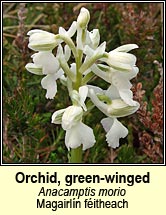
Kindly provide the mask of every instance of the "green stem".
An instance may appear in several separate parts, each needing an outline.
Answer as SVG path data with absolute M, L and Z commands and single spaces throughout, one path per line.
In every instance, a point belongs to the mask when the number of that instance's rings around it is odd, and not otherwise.
M 78 91 L 80 86 L 81 86 L 82 80 L 82 75 L 79 70 L 80 70 L 80 65 L 81 67 L 83 53 L 82 50 L 78 50 L 77 52 L 77 56 L 75 60 L 76 62 L 76 82 L 74 84 L 74 89 Z
M 82 163 L 82 146 L 79 147 L 74 149 L 71 149 L 70 153 L 69 154 L 69 163 Z
M 66 61 L 61 58 L 59 58 L 59 62 L 62 69 L 63 69 L 66 74 L 71 80 L 72 81 L 74 82 L 75 80 L 75 76 L 70 69 Z
M 88 73 L 82 80 L 82 85 L 86 85 L 87 83 L 88 82 L 96 75 L 92 72 Z
M 82 65 L 80 68 L 80 73 L 82 73 L 82 74 L 88 69 L 99 59 L 103 57 L 103 54 L 97 54 L 91 57 L 84 63 Z
M 54 37 L 57 39 L 61 39 L 69 46 L 72 51 L 75 58 L 77 57 L 77 54 L 75 45 L 70 37 L 65 36 L 65 35 L 58 34 Z
M 82 75 L 79 70 L 80 70 L 80 65 L 81 67 L 83 53 L 82 50 L 77 50 L 77 57 L 75 58 L 76 64 L 76 80 L 73 84 L 73 89 L 77 91 L 78 91 L 80 86 L 81 86 L 82 80 Z M 74 149 L 71 149 L 70 153 L 69 151 L 69 163 L 82 163 L 82 146 L 79 147 Z

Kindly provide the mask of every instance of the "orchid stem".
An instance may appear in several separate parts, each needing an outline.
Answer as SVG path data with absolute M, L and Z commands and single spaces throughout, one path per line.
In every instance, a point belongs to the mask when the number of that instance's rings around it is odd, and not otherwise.
M 74 149 L 71 149 L 69 156 L 69 163 L 82 163 L 82 146 L 79 147 Z

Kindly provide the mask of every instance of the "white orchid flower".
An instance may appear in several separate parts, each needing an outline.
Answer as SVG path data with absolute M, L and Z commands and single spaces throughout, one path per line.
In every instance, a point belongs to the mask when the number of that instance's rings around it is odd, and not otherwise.
M 135 66 L 131 67 L 131 70 L 126 70 L 124 73 L 124 71 L 121 67 L 121 69 L 114 68 L 107 65 L 99 64 L 93 64 L 91 67 L 91 71 L 95 74 L 100 77 L 106 81 L 111 84 L 111 88 L 115 95 L 119 97 L 124 100 L 127 104 L 132 106 L 135 102 L 132 99 L 133 95 L 131 90 L 132 85 L 130 82 L 130 80 L 136 76 L 139 70 L 138 67 Z M 128 44 L 130 45 L 125 45 L 118 48 L 114 50 L 115 52 L 119 51 L 120 54 L 129 54 L 127 53 L 123 53 L 123 51 L 128 51 L 132 49 L 138 47 L 134 44 Z M 93 50 L 88 47 L 85 50 L 85 51 L 88 55 L 92 55 L 93 51 Z M 131 66 L 126 60 L 126 65 L 130 67 Z M 117 60 L 113 63 L 117 62 L 118 64 Z M 119 61 L 121 60 L 119 57 Z M 133 57 L 135 58 L 134 54 Z
M 26 65 L 26 69 L 30 72 L 34 74 L 41 75 L 47 75 L 41 80 L 41 84 L 43 88 L 47 90 L 46 94 L 46 98 L 53 99 L 57 92 L 57 87 L 56 80 L 61 77 L 64 73 L 62 69 L 60 69 L 59 62 L 55 56 L 53 55 L 51 51 L 41 51 L 43 52 L 39 52 L 32 55 L 33 61 L 35 63 L 29 63 Z
M 65 109 L 60 110 L 55 112 L 52 116 L 52 123 L 57 124 L 62 124 L 62 128 L 65 130 L 66 130 L 65 140 L 65 144 L 69 151 L 70 149 L 71 148 L 76 148 L 82 145 L 83 148 L 81 149 L 85 150 L 93 146 L 95 142 L 95 136 L 94 138 L 93 130 L 88 126 L 83 123 L 82 122 L 83 109 L 79 106 L 72 105 Z
M 101 122 L 106 132 L 107 132 L 106 137 L 106 142 L 107 140 L 109 147 L 110 145 L 113 149 L 119 146 L 119 139 L 127 136 L 128 132 L 127 128 L 124 127 L 117 119 L 118 117 L 122 117 L 130 115 L 137 111 L 139 107 L 139 103 L 135 101 L 132 102 L 135 102 L 133 106 L 131 106 L 126 103 L 121 99 L 117 97 L 116 99 L 116 94 L 111 95 L 110 89 L 106 91 L 104 91 L 98 87 L 91 86 L 87 86 L 89 87 L 88 97 L 89 96 L 96 107 L 101 111 L 108 117 L 102 120 Z
M 36 51 L 47 51 L 52 50 L 58 45 L 58 41 L 56 39 L 54 34 L 52 33 L 47 32 L 42 30 L 37 29 L 31 30 L 26 34 L 30 36 L 29 38 L 29 42 L 28 47 L 33 50 Z
M 136 57 L 132 54 L 127 52 L 133 49 L 137 48 L 139 47 L 135 44 L 127 44 L 129 45 L 124 45 L 117 48 L 110 52 L 105 54 L 106 56 L 106 58 L 103 58 L 103 62 L 104 61 L 111 67 L 117 70 L 126 71 L 132 71 L 135 66 L 136 61 Z
M 107 133 L 106 136 L 106 140 L 108 144 L 108 146 L 112 147 L 113 148 L 119 147 L 119 139 L 121 138 L 125 138 L 127 136 L 128 132 L 127 128 L 120 123 L 116 118 L 112 118 L 108 117 L 103 119 L 102 118 L 101 123 L 104 129 Z
M 84 150 L 93 146 L 95 142 L 95 138 L 92 129 L 83 123 L 82 124 L 83 109 L 85 106 L 84 102 L 87 96 L 88 90 L 89 89 L 86 86 L 80 87 L 78 94 L 73 93 L 73 98 L 71 98 L 75 101 L 77 101 L 77 105 L 73 105 L 66 108 L 67 109 L 62 109 L 57 111 L 53 113 L 52 118 L 52 123 L 57 124 L 61 124 L 63 129 L 66 130 L 65 143 L 69 151 L 71 147 L 72 148 L 76 148 L 82 145 L 83 145 L 83 150 Z
M 119 97 L 125 102 L 129 105 L 134 105 L 135 103 L 132 98 L 133 98 L 133 94 L 131 90 L 132 85 L 130 81 L 132 78 L 136 76 L 138 72 L 138 68 L 136 67 L 134 68 L 132 72 L 129 72 L 125 73 L 121 71 L 115 70 L 112 68 L 108 68 L 108 66 L 102 65 L 101 64 L 97 66 L 96 64 L 92 65 L 91 70 L 97 75 L 102 78 L 106 81 L 111 84 L 110 88 L 109 89 L 111 95 L 116 98 Z M 103 70 L 99 69 L 102 68 L 103 68 Z M 103 71 L 104 70 L 106 71 Z
M 31 56 L 33 59 L 34 64 L 43 68 L 42 69 L 43 74 L 51 74 L 56 73 L 59 69 L 59 62 L 57 58 L 53 55 L 51 51 L 44 51 L 36 53 Z
M 106 115 L 110 117 L 122 117 L 130 115 L 137 111 L 139 107 L 139 103 L 135 101 L 133 106 L 129 105 L 122 100 L 123 99 L 117 98 L 113 98 L 110 93 L 109 91 L 102 91 L 101 90 L 102 94 L 101 93 L 97 95 L 94 90 L 89 85 L 90 90 L 89 91 L 89 96 L 96 107 Z

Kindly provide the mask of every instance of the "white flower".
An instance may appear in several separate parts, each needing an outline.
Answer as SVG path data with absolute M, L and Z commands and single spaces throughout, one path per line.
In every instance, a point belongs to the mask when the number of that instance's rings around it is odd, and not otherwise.
M 109 88 L 110 94 L 114 97 L 120 97 L 125 102 L 129 105 L 133 106 L 135 102 L 132 100 L 133 96 L 133 94 L 131 90 L 132 85 L 130 81 L 133 78 L 137 75 L 138 71 L 138 67 L 133 67 L 133 70 L 129 72 L 125 72 L 118 70 L 116 70 L 107 66 L 101 64 L 95 65 L 94 63 L 91 68 L 94 73 L 106 81 L 111 84 L 110 89 Z
M 137 111 L 139 107 L 139 103 L 135 101 L 133 101 L 134 105 L 133 106 L 129 105 L 123 101 L 123 100 L 118 97 L 116 97 L 117 95 L 113 93 L 113 95 L 110 94 L 110 89 L 106 91 L 103 90 L 98 87 L 90 86 L 88 86 L 89 90 L 88 95 L 97 108 L 103 112 L 108 117 L 102 120 L 101 122 L 106 132 L 107 132 L 106 137 L 106 142 L 107 140 L 109 147 L 110 145 L 113 149 L 119 146 L 119 139 L 127 136 L 128 132 L 127 128 L 124 127 L 117 119 L 118 117 L 122 117 L 127 116 Z
M 61 124 L 63 129 L 66 130 L 65 141 L 66 146 L 70 151 L 70 148 L 76 148 L 82 145 L 84 151 L 85 150 L 93 146 L 95 142 L 95 138 L 92 129 L 83 123 L 82 124 L 83 109 L 85 106 L 84 102 L 86 98 L 87 94 L 87 88 L 87 86 L 80 87 L 79 92 L 71 99 L 74 99 L 77 103 L 77 105 L 73 105 L 68 107 L 65 109 L 59 110 L 53 113 L 52 118 L 52 123 L 57 124 Z
M 133 100 L 133 93 L 130 89 L 126 87 L 127 88 L 122 87 L 125 85 L 123 85 L 119 88 L 116 87 L 112 84 L 105 93 L 107 94 L 105 95 L 107 95 L 113 99 L 120 98 L 128 105 L 131 106 L 137 106 L 137 102 Z
M 33 30 L 31 30 L 26 34 L 30 36 L 29 41 L 28 47 L 33 50 L 38 51 L 44 51 L 53 50 L 58 44 L 57 40 L 55 39 L 55 35 L 46 31 L 35 29 Z
M 78 14 L 77 22 L 78 26 L 83 29 L 86 28 L 90 19 L 90 15 L 88 10 L 87 9 L 83 7 L 83 9 L 82 7 L 79 16 Z
M 135 101 L 133 101 L 134 106 L 129 105 L 123 101 L 123 100 L 119 98 L 114 98 L 114 100 L 110 94 L 109 93 L 111 92 L 107 91 L 102 91 L 101 90 L 102 94 L 98 94 L 98 97 L 95 93 L 94 89 L 90 89 L 89 92 L 89 96 L 96 107 L 100 110 L 106 115 L 110 117 L 122 117 L 130 115 L 137 111 L 139 107 L 139 103 Z M 101 100 L 99 99 L 100 97 L 101 99 Z
M 35 65 L 42 67 L 42 70 L 43 74 L 51 74 L 56 73 L 59 69 L 59 62 L 55 56 L 53 55 L 51 51 L 42 51 L 44 52 L 39 52 L 32 55 L 33 61 Z
M 119 139 L 121 138 L 125 138 L 127 136 L 128 132 L 127 128 L 120 123 L 116 118 L 112 118 L 108 117 L 109 118 L 105 118 L 101 120 L 102 125 L 107 133 L 106 136 L 106 141 L 108 142 L 108 146 L 112 147 L 113 148 L 119 147 Z
M 54 113 L 52 116 L 52 123 L 57 124 L 62 124 L 62 128 L 65 130 L 66 130 L 65 140 L 65 144 L 69 151 L 71 147 L 72 148 L 76 148 L 82 145 L 84 151 L 85 150 L 93 146 L 95 142 L 95 138 L 92 129 L 83 123 L 80 121 L 82 121 L 83 109 L 79 106 L 71 105 L 73 106 L 70 106 L 65 109 L 60 110 L 55 112 Z
M 65 142 L 66 146 L 70 151 L 70 148 L 76 148 L 82 145 L 82 149 L 85 150 L 92 147 L 96 141 L 95 140 L 95 139 L 92 128 L 91 128 L 83 123 L 82 122 L 78 122 L 77 124 L 66 131 Z
M 64 70 L 60 69 L 59 62 L 56 57 L 55 58 L 51 51 L 42 51 L 32 55 L 33 61 L 35 63 L 28 63 L 25 67 L 28 71 L 34 74 L 41 75 L 47 75 L 41 80 L 41 84 L 43 88 L 47 90 L 46 94 L 46 98 L 53 99 L 57 92 L 57 87 L 56 80 L 62 76 L 64 72 L 62 71 Z
M 138 48 L 139 47 L 135 44 L 127 44 L 129 45 L 124 45 L 117 48 L 112 51 L 110 51 L 107 55 L 106 53 L 107 57 L 106 59 L 103 59 L 109 66 L 115 69 L 123 71 L 132 71 L 135 66 L 136 61 L 136 57 L 132 54 L 128 53 L 125 53 L 133 49 Z

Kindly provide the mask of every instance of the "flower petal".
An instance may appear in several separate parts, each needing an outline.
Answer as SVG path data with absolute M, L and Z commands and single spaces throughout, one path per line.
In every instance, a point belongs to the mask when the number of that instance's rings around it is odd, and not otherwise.
M 93 73 L 101 78 L 106 81 L 110 83 L 110 77 L 108 76 L 110 76 L 109 72 L 105 72 L 100 69 L 96 64 L 93 64 L 91 67 Z
M 106 42 L 105 41 L 101 44 L 99 45 L 101 46 L 97 47 L 97 49 L 95 50 L 95 54 L 99 54 L 100 55 L 104 54 L 106 46 Z
M 114 121 L 113 118 L 108 117 L 103 119 L 102 118 L 101 123 L 105 131 L 108 132 L 111 128 L 113 124 Z
M 139 107 L 139 103 L 135 101 L 134 106 L 131 106 L 126 103 L 121 99 L 114 99 L 110 105 L 107 105 L 107 116 L 114 117 L 122 117 L 130 115 L 137 111 Z
M 118 88 L 116 89 L 129 89 L 133 86 L 132 85 L 128 79 L 129 78 L 127 78 L 124 76 L 118 73 L 113 73 L 111 79 L 111 83 L 116 87 Z
M 87 109 L 84 102 L 85 102 L 88 92 L 88 87 L 86 86 L 81 86 L 79 89 L 80 103 L 80 104 L 86 112 Z
M 89 94 L 88 94 L 90 98 L 96 107 L 106 115 L 109 116 L 107 112 L 108 105 L 103 102 L 102 103 L 96 95 L 93 89 L 90 89 L 89 92 Z
M 107 58 L 103 58 L 103 62 L 104 60 L 108 65 L 116 70 L 121 71 L 130 72 L 132 71 L 134 66 L 135 66 L 136 61 L 136 57 L 132 54 L 123 52 L 119 52 L 112 50 L 114 51 L 111 51 L 107 54 L 106 52 Z
M 95 93 L 96 94 L 104 94 L 104 90 L 103 90 L 99 87 L 91 85 L 86 85 L 88 88 L 88 90 L 92 89 Z M 89 94 L 89 90 L 88 93 L 88 95 L 90 98 Z
M 87 31 L 86 38 L 86 43 L 85 41 L 86 45 L 87 45 L 91 47 L 92 49 L 96 49 L 98 46 L 100 41 L 100 37 L 99 30 L 97 29 L 93 29 L 91 32 Z
M 72 149 L 75 148 L 79 147 L 81 144 L 80 134 L 79 134 L 78 130 L 77 125 L 74 126 L 70 128 L 71 129 L 66 130 L 65 140 L 65 144 L 69 151 L 70 149 L 71 147 Z
M 32 57 L 33 57 L 33 60 L 35 64 L 41 66 L 43 69 L 43 74 L 48 74 L 55 73 L 59 68 L 59 62 L 56 57 L 51 53 L 53 52 L 37 52 L 39 53 L 35 53 Z
M 29 37 L 30 35 L 28 47 L 33 50 L 38 51 L 46 51 L 54 49 L 58 44 L 55 38 L 55 35 L 46 31 L 35 29 L 28 32 Z
M 105 91 L 105 95 L 109 97 L 111 100 L 115 99 L 120 98 L 120 95 L 118 89 L 113 85 L 112 85 Z
M 31 63 L 27 63 L 29 64 L 26 64 L 25 68 L 31 73 L 38 75 L 43 75 L 42 71 L 42 67 L 35 65 L 37 64 Z
M 136 57 L 132 54 L 131 53 L 127 53 L 121 52 L 120 52 L 113 51 L 109 52 L 110 63 L 113 65 L 115 65 L 119 63 L 126 64 L 131 64 L 129 65 L 134 66 L 136 62 Z
M 65 142 L 66 146 L 70 151 L 70 148 L 76 148 L 82 145 L 83 145 L 83 150 L 85 150 L 93 146 L 95 142 L 95 138 L 93 132 L 93 130 L 89 127 L 83 123 L 81 122 L 77 123 L 77 124 L 66 131 Z
M 89 33 L 91 35 L 89 35 L 92 42 L 92 46 L 93 44 L 92 48 L 97 48 L 97 46 L 98 46 L 100 41 L 100 37 L 99 30 L 97 29 L 92 29 L 94 30 Z
M 68 45 L 65 45 L 65 50 L 64 53 L 65 51 L 64 57 L 65 55 L 65 60 L 68 61 L 71 55 L 71 50 Z
M 83 145 L 83 150 L 85 150 L 92 147 L 95 143 L 96 142 L 94 134 L 92 128 L 91 128 L 83 123 L 81 121 L 78 126 L 79 132 L 81 138 L 81 142 Z
M 94 54 L 94 50 L 90 47 L 87 45 L 86 44 L 83 51 L 84 53 L 85 54 L 89 57 L 93 55 Z
M 62 123 L 62 119 L 63 113 L 64 113 L 66 109 L 60 109 L 62 110 L 55 111 L 52 116 L 52 121 L 51 122 L 55 124 L 61 124 Z
M 138 47 L 138 45 L 134 44 L 125 44 L 127 45 L 123 45 L 115 49 L 114 50 L 114 51 L 123 52 L 128 52 L 132 50 L 133 49 L 139 48 Z
M 41 84 L 43 88 L 47 90 L 46 96 L 47 100 L 49 97 L 49 99 L 53 99 L 57 92 L 57 85 L 55 79 L 55 75 L 53 74 L 49 74 L 41 80 Z
M 59 34 L 63 35 L 67 34 L 67 32 L 63 27 L 59 27 Z
M 108 142 L 108 146 L 112 147 L 113 148 L 119 147 L 119 139 L 122 138 L 126 137 L 128 133 L 128 132 L 127 128 L 120 123 L 116 118 L 106 118 L 101 121 L 101 122 L 103 126 L 107 133 L 106 136 L 106 141 Z M 108 132 L 108 124 L 109 122 L 111 126 L 110 125 L 110 129 Z
M 127 104 L 131 106 L 137 106 L 137 102 L 132 99 L 133 98 L 133 94 L 131 90 L 127 89 L 121 89 L 123 90 L 119 90 L 119 94 L 122 100 Z
M 77 23 L 75 20 L 71 25 L 68 31 L 67 30 L 67 35 L 70 37 L 72 37 L 75 33 L 77 29 Z

